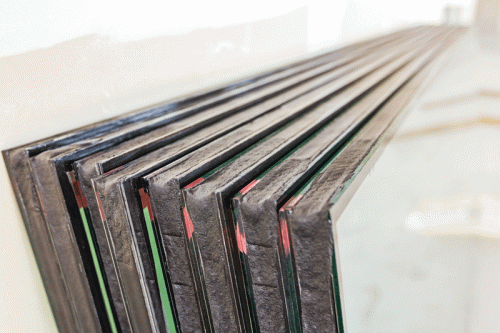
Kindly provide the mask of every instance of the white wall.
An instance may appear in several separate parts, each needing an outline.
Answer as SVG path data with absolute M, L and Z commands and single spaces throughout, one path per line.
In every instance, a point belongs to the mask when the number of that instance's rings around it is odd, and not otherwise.
M 116 1 L 103 2 L 98 0 L 76 1 L 49 0 L 45 1 L 27 1 L 3 0 L 0 5 L 0 57 L 20 53 L 54 45 L 60 42 L 90 34 L 98 34 L 111 37 L 111 42 L 126 42 L 167 35 L 183 34 L 193 30 L 211 27 L 221 27 L 274 17 L 288 13 L 302 7 L 306 7 L 309 15 L 309 39 L 312 47 L 324 46 L 326 42 L 341 40 L 354 37 L 379 30 L 415 22 L 436 22 L 440 20 L 442 8 L 449 3 L 464 6 L 464 20 L 470 20 L 472 13 L 472 0 L 437 0 L 405 1 L 383 0 L 340 0 L 336 1 L 306 0 L 272 1 L 260 0 L 241 2 L 227 0 L 203 1 L 171 1 L 145 0 L 136 3 Z

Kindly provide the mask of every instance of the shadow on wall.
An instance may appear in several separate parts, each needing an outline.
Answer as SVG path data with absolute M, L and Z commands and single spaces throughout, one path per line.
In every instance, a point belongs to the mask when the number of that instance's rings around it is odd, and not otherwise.
M 308 17 L 306 6 L 282 16 L 220 28 L 199 29 L 183 35 L 157 37 L 138 41 L 114 44 L 106 36 L 88 35 L 61 43 L 52 47 L 17 55 L 0 58 L 0 75 L 3 79 L 0 91 L 0 106 L 4 126 L 9 123 L 9 134 L 2 134 L 1 146 L 8 147 L 49 135 L 57 131 L 70 129 L 146 105 L 156 103 L 175 96 L 264 70 L 270 66 L 306 54 L 308 45 L 307 35 Z M 193 85 L 193 77 L 198 82 Z
M 500 54 L 500 0 L 478 0 L 476 4 L 475 16 L 474 20 L 473 29 L 479 44 L 482 49 L 491 53 Z

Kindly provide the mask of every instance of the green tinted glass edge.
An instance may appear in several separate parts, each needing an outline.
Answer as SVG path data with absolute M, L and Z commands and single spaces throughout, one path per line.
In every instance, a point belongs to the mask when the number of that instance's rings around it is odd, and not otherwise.
M 143 210 L 144 218 L 145 216 L 146 225 L 150 247 L 152 252 L 156 275 L 165 317 L 167 323 L 168 331 L 171 333 L 176 333 L 176 327 L 170 303 L 170 300 L 163 271 L 158 248 L 156 242 L 155 234 L 154 233 L 151 219 L 149 213 L 148 209 L 146 206 Z
M 117 333 L 118 332 L 115 321 L 112 311 L 110 302 L 104 281 L 103 275 L 101 269 L 94 243 L 86 216 L 85 210 L 83 206 L 79 210 L 83 223 L 87 239 L 91 253 L 94 266 L 96 270 L 96 274 L 99 282 L 99 288 L 100 288 L 108 318 L 109 320 L 111 329 L 113 333 Z

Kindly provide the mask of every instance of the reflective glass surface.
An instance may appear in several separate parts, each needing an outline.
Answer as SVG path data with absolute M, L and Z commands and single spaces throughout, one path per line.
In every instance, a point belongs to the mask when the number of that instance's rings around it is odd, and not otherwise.
M 500 78 L 500 57 L 480 49 L 469 35 L 454 52 L 452 57 L 413 107 L 393 138 L 383 146 L 383 151 L 335 223 L 339 253 L 344 306 L 343 312 L 347 332 L 500 332 Z

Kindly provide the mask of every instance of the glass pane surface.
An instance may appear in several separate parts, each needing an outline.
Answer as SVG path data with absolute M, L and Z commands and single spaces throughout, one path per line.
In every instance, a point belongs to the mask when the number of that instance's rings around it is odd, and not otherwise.
M 500 103 L 498 91 L 500 69 L 498 57 L 472 49 L 470 41 L 466 40 L 456 51 L 453 58 L 419 99 L 391 140 L 384 145 L 383 151 L 335 223 L 337 235 L 344 302 L 343 314 L 347 332 L 500 332 Z

